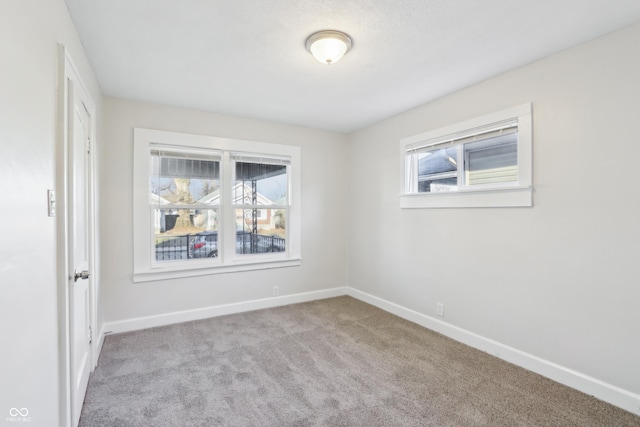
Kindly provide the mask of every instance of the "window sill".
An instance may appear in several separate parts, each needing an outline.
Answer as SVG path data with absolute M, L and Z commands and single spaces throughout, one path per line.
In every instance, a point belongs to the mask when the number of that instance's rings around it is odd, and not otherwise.
M 172 279 L 200 276 L 227 273 L 268 269 L 299 266 L 303 263 L 300 257 L 275 260 L 271 259 L 259 260 L 252 260 L 249 262 L 241 260 L 230 264 L 202 267 L 194 267 L 186 269 L 182 268 L 178 269 L 162 268 L 143 270 L 133 273 L 133 283 Z
M 489 207 L 533 207 L 532 198 L 533 191 L 531 186 L 516 187 L 475 190 L 463 190 L 447 192 L 407 194 L 400 195 L 400 208 L 466 208 Z

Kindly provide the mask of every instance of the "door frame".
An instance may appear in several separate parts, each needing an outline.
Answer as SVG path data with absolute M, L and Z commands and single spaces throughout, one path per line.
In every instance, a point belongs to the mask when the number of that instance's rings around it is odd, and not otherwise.
M 90 324 L 93 336 L 90 346 L 90 357 L 91 371 L 95 369 L 100 349 L 101 335 L 97 328 L 99 269 L 97 250 L 98 237 L 97 226 L 96 143 L 96 107 L 80 77 L 64 45 L 59 44 L 57 51 L 58 64 L 56 159 L 56 235 L 57 292 L 59 407 L 59 425 L 72 427 L 72 385 L 73 371 L 71 365 L 70 304 L 73 271 L 69 263 L 70 236 L 69 209 L 70 198 L 68 192 L 70 167 L 69 156 L 69 138 L 73 137 L 69 132 L 69 96 L 68 80 L 74 81 L 74 90 L 79 90 L 90 117 L 90 132 L 91 144 L 87 161 L 88 225 L 89 270 L 91 274 L 88 285 L 89 293 Z

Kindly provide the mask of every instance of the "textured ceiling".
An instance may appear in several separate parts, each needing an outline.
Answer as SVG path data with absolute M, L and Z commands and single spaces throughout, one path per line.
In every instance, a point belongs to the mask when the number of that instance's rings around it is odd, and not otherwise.
M 506 71 L 607 33 L 640 20 L 640 0 L 234 0 L 65 0 L 84 46 L 105 95 L 292 124 L 340 132 L 350 132 Z M 339 29 L 353 37 L 354 48 L 339 62 L 328 67 L 316 61 L 304 48 L 305 37 L 321 29 Z

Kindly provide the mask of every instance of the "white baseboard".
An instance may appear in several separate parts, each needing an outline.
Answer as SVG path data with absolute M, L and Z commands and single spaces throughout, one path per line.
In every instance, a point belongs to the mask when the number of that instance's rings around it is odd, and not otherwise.
M 440 320 L 377 297 L 348 286 L 347 291 L 348 295 L 405 319 L 442 334 L 457 341 L 486 352 L 511 363 L 544 376 L 557 382 L 578 390 L 640 416 L 640 395 L 634 393 L 581 373 L 508 346 Z
M 101 335 L 103 340 L 105 334 L 126 332 L 160 326 L 232 314 L 299 303 L 346 295 L 347 291 L 347 287 L 340 287 L 323 290 L 261 299 L 183 311 L 175 312 L 152 316 L 135 318 L 119 321 L 105 323 Z

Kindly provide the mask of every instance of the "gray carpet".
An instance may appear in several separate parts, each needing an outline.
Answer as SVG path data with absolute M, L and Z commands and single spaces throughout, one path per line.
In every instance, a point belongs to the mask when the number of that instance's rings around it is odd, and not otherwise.
M 348 296 L 107 336 L 98 367 L 91 376 L 79 426 L 368 426 L 640 426 L 640 417 L 505 362 L 349 297 Z

